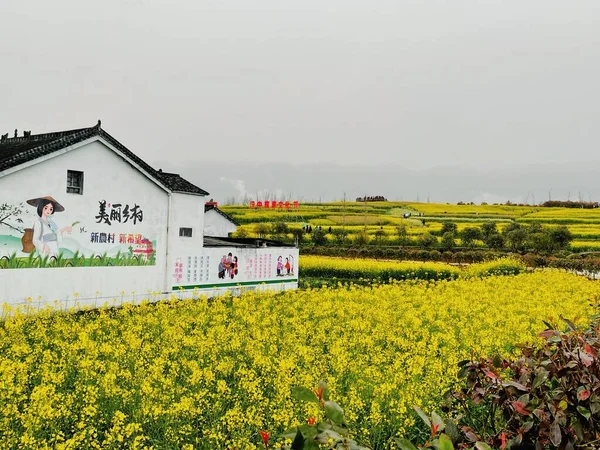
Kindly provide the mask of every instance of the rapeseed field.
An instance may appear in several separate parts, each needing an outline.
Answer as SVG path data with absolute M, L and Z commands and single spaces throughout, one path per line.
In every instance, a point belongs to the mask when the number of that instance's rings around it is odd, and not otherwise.
M 278 433 L 315 415 L 314 404 L 301 404 L 290 397 L 291 386 L 314 387 L 320 379 L 327 382 L 333 398 L 343 407 L 355 440 L 374 449 L 386 448 L 390 436 L 402 436 L 414 425 L 413 404 L 429 411 L 438 406 L 444 392 L 456 383 L 457 362 L 475 355 L 510 354 L 518 342 L 535 342 L 543 320 L 559 323 L 562 315 L 583 326 L 593 311 L 590 300 L 598 296 L 598 283 L 560 271 L 543 271 L 516 275 L 461 278 L 453 280 L 411 280 L 380 285 L 298 290 L 284 293 L 249 293 L 239 297 L 203 298 L 77 313 L 11 317 L 0 323 L 0 440 L 2 448 L 23 449 L 133 448 L 176 449 L 263 449 L 259 430 L 269 430 L 274 445 Z

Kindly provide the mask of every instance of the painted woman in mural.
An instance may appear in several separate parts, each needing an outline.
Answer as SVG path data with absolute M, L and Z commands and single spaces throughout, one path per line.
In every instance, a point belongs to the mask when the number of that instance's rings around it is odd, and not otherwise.
M 285 268 L 286 270 L 287 275 L 290 275 L 291 267 L 291 265 L 289 261 L 289 258 L 286 258 Z
M 39 218 L 33 223 L 33 243 L 38 253 L 43 256 L 47 255 L 57 257 L 59 253 L 59 249 L 62 242 L 62 238 L 64 233 L 71 234 L 72 227 L 64 227 L 59 229 L 52 217 L 55 212 L 60 212 L 64 211 L 64 207 L 58 203 L 55 199 L 50 196 L 38 198 L 27 200 L 28 204 L 36 207 Z
M 232 280 L 236 274 L 237 276 L 238 272 L 238 258 L 239 257 L 235 256 L 233 258 L 230 276 Z

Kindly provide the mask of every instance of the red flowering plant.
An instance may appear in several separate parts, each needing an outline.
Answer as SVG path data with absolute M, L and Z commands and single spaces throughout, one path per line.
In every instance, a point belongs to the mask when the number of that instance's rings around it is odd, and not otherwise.
M 262 440 L 266 450 L 269 446 L 269 440 L 270 436 L 269 432 L 262 430 L 259 432 Z
M 292 444 L 282 446 L 281 450 L 314 450 L 327 448 L 333 450 L 370 450 L 358 444 L 349 437 L 350 433 L 346 421 L 343 410 L 335 401 L 330 400 L 326 382 L 319 382 L 316 388 L 310 389 L 303 387 L 293 387 L 290 394 L 294 399 L 305 402 L 313 402 L 318 404 L 322 413 L 322 417 L 308 417 L 305 423 L 292 428 L 281 435 L 281 439 L 291 440 Z

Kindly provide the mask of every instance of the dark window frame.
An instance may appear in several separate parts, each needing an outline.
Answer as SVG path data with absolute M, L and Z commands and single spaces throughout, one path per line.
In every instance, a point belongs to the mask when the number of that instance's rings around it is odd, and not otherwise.
M 179 236 L 182 237 L 190 237 L 190 239 L 193 235 L 193 229 L 190 227 L 180 227 L 179 230 Z
M 74 194 L 81 195 L 83 194 L 84 180 L 84 172 L 82 171 L 71 170 L 67 170 L 67 183 L 66 192 L 70 194 Z

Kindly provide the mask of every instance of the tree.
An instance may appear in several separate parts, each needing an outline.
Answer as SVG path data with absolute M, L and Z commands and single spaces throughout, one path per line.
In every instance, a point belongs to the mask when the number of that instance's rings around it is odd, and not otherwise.
M 368 244 L 370 240 L 370 236 L 368 234 L 365 230 L 361 230 L 357 235 L 354 241 L 355 244 L 360 246 L 364 246 Z
M 484 242 L 486 242 L 490 237 L 490 236 L 498 234 L 497 223 L 492 221 L 493 222 L 486 222 L 482 224 L 481 229 L 482 234 Z
M 432 247 L 436 244 L 437 244 L 437 238 L 430 233 L 428 232 L 425 233 L 419 237 L 418 241 L 419 245 L 426 249 L 428 249 Z
M 403 246 L 407 245 L 409 240 L 408 235 L 407 229 L 405 224 L 401 224 L 396 227 L 396 233 L 398 237 L 399 245 Z
M 23 202 L 17 205 L 5 203 L 0 205 L 0 226 L 3 225 L 9 228 L 14 231 L 21 233 L 23 232 L 23 227 L 19 224 L 23 224 L 23 220 L 19 216 L 25 213 Z
M 534 252 L 539 253 L 551 252 L 553 248 L 553 244 L 549 234 L 546 230 L 540 230 L 534 229 L 533 232 L 528 232 L 527 236 L 525 241 L 526 247 L 531 248 Z
M 257 234 L 259 238 L 265 238 L 267 234 L 271 231 L 271 227 L 268 224 L 264 223 L 257 223 L 255 227 L 255 231 Z
M 441 229 L 440 233 L 442 236 L 446 233 L 450 232 L 451 233 L 456 234 L 458 230 L 457 224 L 452 222 L 444 222 Z
M 336 228 L 332 229 L 332 234 L 336 243 L 336 244 L 343 245 L 346 241 L 347 233 L 344 229 L 340 228 Z
M 456 243 L 455 242 L 455 234 L 452 232 L 448 232 L 444 233 L 441 239 L 440 245 L 443 249 L 447 250 L 450 250 L 455 247 Z
M 288 224 L 282 221 L 277 221 L 279 222 L 273 222 L 271 225 L 272 234 L 286 234 L 290 231 L 289 230 Z
M 548 230 L 550 238 L 553 243 L 554 250 L 563 250 L 567 248 L 572 240 L 573 240 L 573 236 L 566 226 L 556 226 L 558 227 L 553 227 Z
M 502 249 L 504 246 L 504 238 L 498 233 L 494 233 L 496 234 L 491 234 L 485 241 L 486 244 L 489 248 L 494 249 Z
M 504 244 L 504 238 L 500 234 L 498 230 L 496 222 L 486 222 L 482 224 L 481 229 L 482 239 L 486 245 L 490 248 L 495 249 L 499 249 L 503 248 Z
M 542 233 L 546 230 L 545 229 L 540 223 L 532 222 L 527 228 L 527 232 L 530 234 L 538 233 Z
M 304 232 L 301 228 L 296 228 L 292 230 L 292 234 L 293 234 L 295 240 L 298 244 L 302 242 L 305 233 Z
M 233 237 L 236 238 L 247 238 L 248 236 L 248 232 L 246 228 L 242 227 L 238 227 L 235 233 L 233 233 Z
M 503 233 L 504 240 L 506 245 L 513 251 L 520 251 L 524 249 L 524 245 L 527 238 L 527 232 L 521 227 L 519 226 L 512 229 Z
M 313 231 L 311 239 L 315 245 L 325 245 L 327 242 L 326 233 L 320 228 L 315 228 L 315 230 Z
M 520 224 L 514 221 L 512 221 L 505 227 L 503 232 L 505 233 L 505 234 L 515 230 L 518 230 L 522 228 Z
M 539 224 L 533 224 L 527 228 L 527 234 L 526 245 L 534 251 L 541 253 L 549 253 L 567 248 L 573 237 L 570 231 L 564 226 L 559 226 L 548 228 L 546 228 Z
M 467 227 L 462 231 L 461 236 L 461 240 L 463 245 L 472 248 L 474 245 L 476 240 L 482 239 L 482 234 L 480 229 L 476 227 Z
M 375 239 L 377 244 L 379 245 L 383 244 L 382 243 L 385 239 L 387 235 L 387 233 L 381 228 L 375 232 Z

